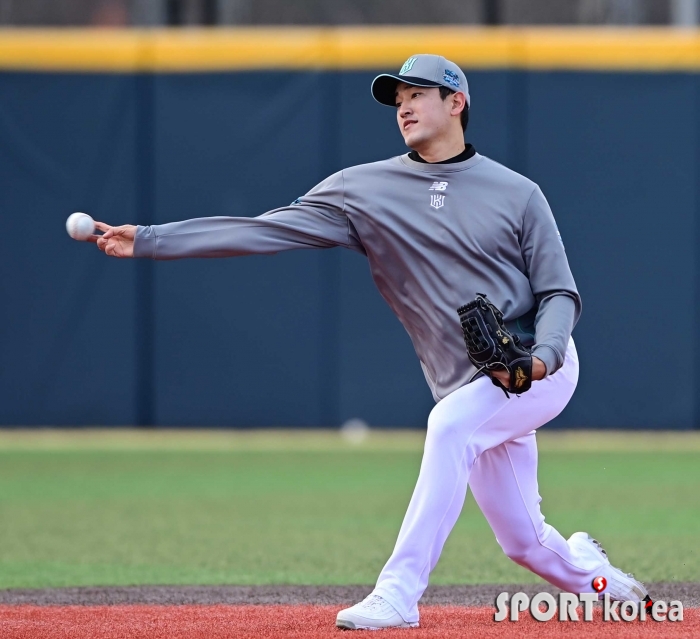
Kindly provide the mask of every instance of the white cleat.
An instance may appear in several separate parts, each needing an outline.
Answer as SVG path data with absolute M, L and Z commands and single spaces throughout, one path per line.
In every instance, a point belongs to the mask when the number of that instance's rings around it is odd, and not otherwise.
M 393 606 L 379 595 L 371 594 L 361 602 L 349 608 L 340 611 L 337 616 L 336 626 L 342 629 L 355 630 L 377 630 L 389 628 L 414 628 L 419 626 L 418 622 L 411 623 L 405 622 Z
M 606 552 L 600 543 L 585 532 L 576 532 L 569 538 L 568 543 L 581 554 L 601 561 L 600 573 L 606 580 L 607 584 L 604 590 L 599 595 L 601 599 L 606 593 L 610 595 L 611 600 L 618 601 L 645 601 L 650 605 L 651 599 L 643 583 L 635 579 L 632 574 L 625 573 L 611 565 Z

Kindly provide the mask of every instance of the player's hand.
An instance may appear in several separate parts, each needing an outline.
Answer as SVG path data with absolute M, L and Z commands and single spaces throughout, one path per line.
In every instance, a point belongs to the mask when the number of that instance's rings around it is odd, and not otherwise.
M 537 381 L 543 379 L 546 374 L 546 365 L 538 358 L 533 355 L 532 376 L 532 380 Z M 508 387 L 510 382 L 509 375 L 506 371 L 495 371 L 491 373 L 493 377 L 497 378 L 505 387 Z
M 101 222 L 95 221 L 96 228 L 104 232 L 102 236 L 94 235 L 88 240 L 97 244 L 98 248 L 108 255 L 121 258 L 128 258 L 133 257 L 134 244 L 134 240 L 137 228 L 135 225 L 125 225 L 114 227 Z
M 544 378 L 546 374 L 546 367 L 543 361 L 533 355 L 532 377 L 532 381 L 536 381 L 540 380 Z

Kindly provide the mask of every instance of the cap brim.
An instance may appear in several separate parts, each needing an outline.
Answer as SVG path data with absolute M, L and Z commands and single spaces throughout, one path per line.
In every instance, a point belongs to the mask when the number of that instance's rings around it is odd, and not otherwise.
M 399 82 L 403 82 L 410 85 L 430 88 L 442 86 L 439 83 L 415 77 L 394 75 L 390 74 L 383 74 L 376 77 L 373 81 L 371 87 L 371 91 L 373 96 L 376 101 L 384 105 L 396 107 L 396 87 Z

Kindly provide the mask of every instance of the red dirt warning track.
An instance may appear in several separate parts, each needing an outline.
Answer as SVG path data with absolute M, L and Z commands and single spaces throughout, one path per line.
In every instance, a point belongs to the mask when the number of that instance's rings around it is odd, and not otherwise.
M 359 634 L 335 629 L 335 615 L 341 606 L 271 605 L 158 606 L 154 605 L 104 606 L 0 606 L 0 637 L 7 639 L 173 639 L 275 638 L 280 637 L 319 639 L 329 637 L 349 639 Z M 426 606 L 421 609 L 421 628 L 408 630 L 388 630 L 381 633 L 382 639 L 439 637 L 450 639 L 504 637 L 534 638 L 539 637 L 616 637 L 642 639 L 648 637 L 679 638 L 700 637 L 700 609 L 686 609 L 683 622 L 633 622 L 603 623 L 600 619 L 600 610 L 596 610 L 597 617 L 594 622 L 537 622 L 523 614 L 521 622 L 493 622 L 494 609 L 450 606 Z M 359 636 L 367 636 L 367 632 L 360 632 Z

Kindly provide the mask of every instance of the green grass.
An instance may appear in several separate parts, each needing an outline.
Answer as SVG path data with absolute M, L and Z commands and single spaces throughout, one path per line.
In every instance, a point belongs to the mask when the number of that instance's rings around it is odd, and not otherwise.
M 371 584 L 390 553 L 420 466 L 422 433 L 376 433 L 361 445 L 351 445 L 334 433 L 277 433 L 69 432 L 0 432 L 0 588 L 140 584 Z M 615 563 L 645 580 L 694 581 L 700 574 L 699 434 L 541 434 L 540 486 L 546 518 L 564 534 L 585 529 L 603 540 Z M 538 579 L 505 558 L 470 496 L 432 579 L 433 583 L 534 582 Z

